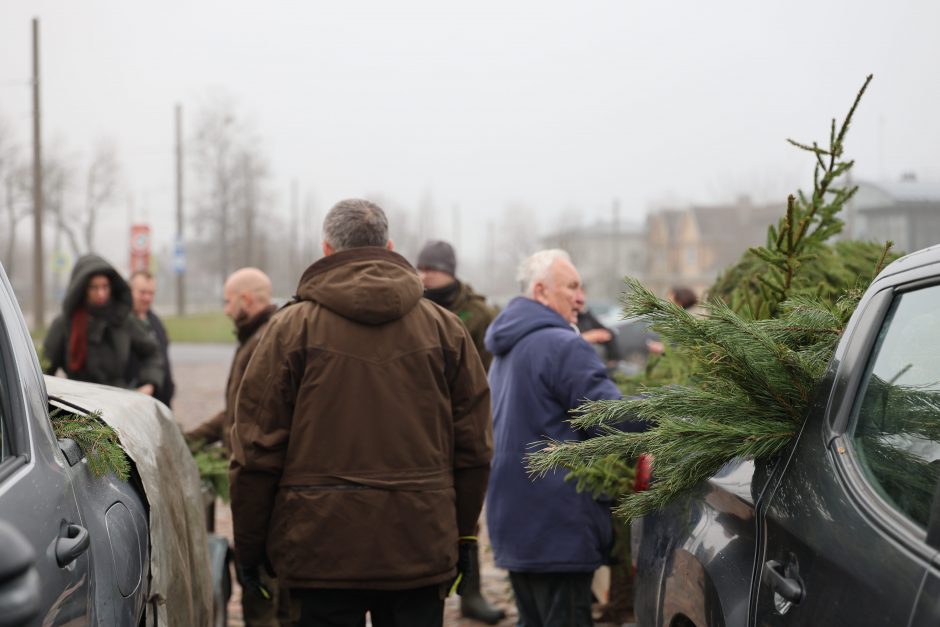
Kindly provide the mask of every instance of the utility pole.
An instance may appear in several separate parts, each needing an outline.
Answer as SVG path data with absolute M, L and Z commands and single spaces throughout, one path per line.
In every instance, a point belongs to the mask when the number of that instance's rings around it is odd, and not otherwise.
M 176 275 L 177 316 L 185 316 L 185 266 L 183 220 L 183 156 L 182 133 L 182 107 L 178 103 L 175 107 L 175 145 L 176 179 L 176 237 L 174 255 L 174 263 Z
M 41 149 L 40 72 L 39 55 L 39 23 L 37 18 L 32 19 L 33 67 L 33 202 L 34 224 L 33 281 L 34 330 L 44 329 L 45 292 L 44 277 L 43 231 L 43 185 Z
M 289 252 L 290 258 L 291 272 L 296 272 L 300 263 L 300 257 L 297 242 L 299 223 L 298 188 L 298 184 L 297 179 L 292 179 L 291 184 L 290 202 L 291 204 L 291 227 L 290 248 Z

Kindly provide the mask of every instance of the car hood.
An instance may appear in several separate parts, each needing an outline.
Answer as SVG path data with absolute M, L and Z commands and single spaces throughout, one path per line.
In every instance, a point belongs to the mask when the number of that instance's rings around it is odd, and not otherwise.
M 157 611 L 156 624 L 209 626 L 212 614 L 212 584 L 208 556 L 208 543 L 198 469 L 168 407 L 150 397 L 123 389 L 47 376 L 45 380 L 50 400 L 60 400 L 89 412 L 100 412 L 102 420 L 116 431 L 122 445 L 138 471 L 149 507 L 151 575 L 146 624 L 155 624 L 151 614 Z

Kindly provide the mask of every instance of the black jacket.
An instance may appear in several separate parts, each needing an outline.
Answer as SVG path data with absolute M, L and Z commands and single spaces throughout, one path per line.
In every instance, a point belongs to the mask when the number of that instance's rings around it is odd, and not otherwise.
M 85 255 L 76 262 L 63 305 L 63 312 L 52 322 L 44 343 L 44 356 L 47 361 L 45 374 L 54 374 L 61 368 L 69 378 L 125 388 L 149 383 L 154 385 L 158 395 L 164 384 L 163 359 L 156 341 L 133 315 L 131 293 L 128 285 L 107 261 L 96 255 Z M 77 308 L 84 306 L 87 285 L 92 276 L 100 274 L 108 276 L 111 283 L 111 299 L 105 307 L 89 311 L 87 356 L 83 367 L 77 371 L 69 371 L 68 351 L 72 315 Z M 140 361 L 139 380 L 128 381 L 128 365 L 132 354 Z
M 175 385 L 172 375 L 168 352 L 169 342 L 167 331 L 161 320 L 153 311 L 149 310 L 147 314 L 147 319 L 145 326 L 152 336 L 157 341 L 164 364 L 163 369 L 164 375 L 155 397 L 169 407 L 175 392 Z M 140 379 L 140 361 L 133 352 L 129 360 L 127 380 L 132 387 Z

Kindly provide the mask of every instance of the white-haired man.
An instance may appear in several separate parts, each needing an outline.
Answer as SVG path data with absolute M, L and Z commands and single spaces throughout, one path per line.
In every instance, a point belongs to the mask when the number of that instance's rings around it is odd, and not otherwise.
M 494 454 L 487 496 L 487 521 L 497 566 L 509 571 L 521 625 L 580 627 L 593 625 L 591 614 L 591 583 L 593 572 L 606 561 L 612 541 L 609 505 L 596 502 L 588 493 L 578 493 L 573 483 L 564 481 L 565 471 L 534 481 L 527 475 L 525 457 L 532 443 L 550 438 L 566 441 L 586 439 L 592 434 L 571 427 L 569 412 L 587 400 L 621 398 L 599 357 L 574 326 L 585 301 L 580 277 L 566 252 L 557 249 L 537 252 L 522 263 L 519 273 L 524 295 L 512 300 L 488 328 L 485 341 L 494 358 L 489 374 L 493 403 L 494 431 Z

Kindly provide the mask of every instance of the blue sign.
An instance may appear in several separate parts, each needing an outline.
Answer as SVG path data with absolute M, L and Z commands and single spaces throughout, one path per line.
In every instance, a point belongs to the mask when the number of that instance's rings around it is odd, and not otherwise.
M 184 245 L 182 239 L 178 238 L 175 243 L 173 257 L 173 269 L 176 274 L 183 274 L 186 269 L 186 259 Z

